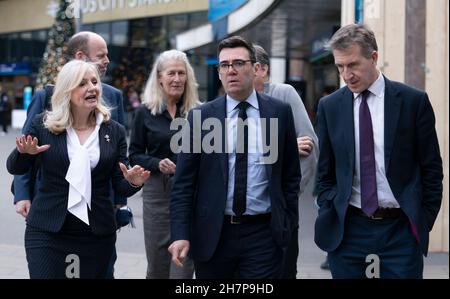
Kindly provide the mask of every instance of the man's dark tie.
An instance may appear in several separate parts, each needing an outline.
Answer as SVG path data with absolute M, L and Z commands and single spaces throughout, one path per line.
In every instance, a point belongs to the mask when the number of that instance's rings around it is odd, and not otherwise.
M 359 125 L 360 147 L 360 173 L 361 195 L 361 208 L 366 215 L 372 216 L 378 207 L 378 201 L 376 179 L 376 171 L 374 151 L 374 144 L 373 131 L 370 111 L 367 103 L 367 99 L 370 94 L 370 90 L 365 90 L 362 94 L 362 98 L 359 110 Z
M 245 213 L 246 207 L 246 193 L 247 185 L 248 145 L 248 127 L 244 125 L 244 128 L 240 130 L 238 126 L 237 127 L 236 149 L 241 148 L 242 150 L 242 146 L 238 147 L 238 142 L 244 142 L 243 147 L 243 153 L 236 150 L 235 173 L 235 181 L 234 188 L 233 205 L 232 209 L 236 216 L 240 216 Z M 239 112 L 238 117 L 244 121 L 247 119 L 247 115 L 246 110 L 249 105 L 247 102 L 241 102 L 237 107 L 239 108 Z M 244 134 L 243 139 L 241 134 Z

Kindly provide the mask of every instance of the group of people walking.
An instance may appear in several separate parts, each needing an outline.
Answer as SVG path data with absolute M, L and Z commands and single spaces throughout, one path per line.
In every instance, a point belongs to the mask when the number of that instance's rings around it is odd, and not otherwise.
M 317 138 L 300 97 L 292 86 L 270 82 L 270 62 L 268 52 L 239 36 L 228 37 L 218 43 L 218 72 L 225 94 L 204 104 L 199 99 L 195 74 L 185 53 L 171 49 L 160 54 L 154 63 L 142 97 L 142 105 L 135 111 L 128 150 L 123 125 L 123 104 L 120 92 L 100 80 L 109 62 L 106 42 L 93 32 L 79 32 L 67 44 L 73 59 L 62 67 L 51 95 L 47 88 L 37 93 L 29 109 L 23 132 L 7 162 L 8 171 L 15 175 L 14 184 L 16 211 L 26 217 L 25 248 L 31 278 L 67 278 L 67 255 L 74 254 L 80 258 L 80 278 L 113 278 L 116 231 L 115 211 L 126 205 L 126 198 L 142 189 L 144 232 L 147 261 L 147 278 L 195 278 L 216 279 L 239 278 L 296 278 L 297 271 L 299 215 L 298 200 L 314 184 L 318 208 L 314 242 L 327 253 L 333 278 L 366 278 L 366 257 L 372 253 L 380 256 L 380 278 L 422 278 L 423 256 L 427 254 L 428 236 L 441 205 L 443 173 L 433 111 L 426 93 L 388 79 L 377 68 L 378 51 L 374 33 L 363 24 L 350 24 L 337 31 L 329 44 L 340 74 L 347 85 L 319 101 Z M 183 120 L 182 126 L 173 126 L 176 119 Z

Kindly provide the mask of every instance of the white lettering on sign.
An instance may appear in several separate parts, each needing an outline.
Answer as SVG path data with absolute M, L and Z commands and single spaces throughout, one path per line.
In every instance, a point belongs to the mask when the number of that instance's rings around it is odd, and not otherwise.
M 82 14 L 111 11 L 119 9 L 129 9 L 140 8 L 146 6 L 164 5 L 172 3 L 186 1 L 184 0 L 65 0 L 70 3 L 70 10 L 75 11 L 80 7 Z M 47 8 L 47 14 L 55 14 L 56 6 L 57 5 L 55 1 L 51 1 Z M 70 17 L 77 17 L 77 12 L 72 12 Z

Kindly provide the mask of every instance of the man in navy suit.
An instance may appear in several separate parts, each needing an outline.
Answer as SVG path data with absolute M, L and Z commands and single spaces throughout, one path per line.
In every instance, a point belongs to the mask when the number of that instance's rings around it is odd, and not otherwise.
M 347 86 L 320 100 L 318 110 L 318 129 L 320 153 L 318 167 L 317 185 L 319 212 L 315 226 L 315 241 L 318 246 L 329 253 L 329 263 L 333 278 L 423 278 L 423 255 L 427 255 L 429 235 L 441 205 L 443 170 L 435 127 L 435 119 L 432 107 L 426 93 L 387 79 L 377 68 L 378 57 L 376 40 L 372 31 L 363 24 L 350 24 L 338 30 L 329 42 L 339 72 Z
M 237 35 L 221 41 L 218 48 L 219 63 L 218 70 L 226 95 L 200 106 L 189 113 L 190 140 L 183 140 L 181 145 L 190 144 L 190 150 L 182 149 L 178 161 L 171 197 L 171 243 L 169 250 L 175 263 L 180 266 L 188 253 L 193 259 L 197 278 L 280 278 L 284 253 L 298 222 L 297 196 L 301 177 L 293 116 L 289 105 L 257 92 L 253 89 L 253 82 L 258 66 L 252 44 Z M 270 151 L 254 150 L 269 143 Z M 239 123 L 246 120 L 250 123 L 247 128 Z M 213 152 L 205 148 L 205 144 L 214 146 Z M 199 122 L 203 125 L 204 130 L 197 132 Z M 219 124 L 211 129 L 207 123 Z M 218 132 L 212 142 L 209 137 Z M 266 121 L 266 131 L 261 123 Z
M 109 62 L 107 45 L 104 39 L 99 35 L 93 32 L 84 31 L 78 33 L 71 37 L 67 45 L 67 53 L 71 58 L 87 61 L 94 63 L 97 67 L 101 76 L 105 75 Z M 16 208 L 16 212 L 22 215 L 23 217 L 27 217 L 33 196 L 36 192 L 39 184 L 39 172 L 35 181 L 31 181 L 31 172 L 26 174 L 14 176 L 14 203 Z M 111 118 L 125 126 L 124 119 L 123 97 L 121 91 L 107 84 L 102 83 L 103 94 L 103 98 L 106 104 L 112 108 L 111 113 Z M 25 133 L 30 127 L 34 116 L 41 113 L 47 109 L 52 109 L 48 105 L 48 101 L 51 97 L 52 89 L 46 88 L 45 89 L 37 90 L 31 103 L 27 111 L 27 118 L 21 132 Z M 117 209 L 127 204 L 127 198 L 112 193 L 113 199 Z M 108 275 L 112 279 L 112 269 Z

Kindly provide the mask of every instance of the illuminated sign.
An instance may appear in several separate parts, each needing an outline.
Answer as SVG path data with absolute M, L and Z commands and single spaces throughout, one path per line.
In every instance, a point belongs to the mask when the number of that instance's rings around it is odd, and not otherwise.
M 0 75 L 11 75 L 26 74 L 30 74 L 31 72 L 29 63 L 21 62 L 17 63 L 0 63 Z

